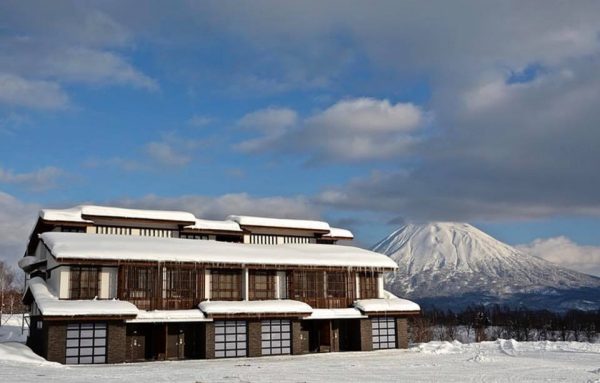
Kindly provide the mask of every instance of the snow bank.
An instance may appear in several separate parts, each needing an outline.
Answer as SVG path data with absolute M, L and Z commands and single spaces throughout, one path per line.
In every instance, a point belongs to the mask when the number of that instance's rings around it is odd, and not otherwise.
M 91 316 L 95 315 L 102 316 L 121 315 L 125 316 L 134 315 L 138 313 L 136 306 L 128 302 L 113 300 L 60 300 L 50 292 L 44 280 L 38 277 L 34 277 L 28 281 L 28 289 L 31 293 L 41 313 L 46 316 Z
M 247 314 L 278 313 L 310 313 L 314 310 L 308 304 L 293 300 L 266 300 L 262 301 L 204 301 L 199 304 L 200 310 L 209 315 L 214 314 Z
M 46 260 L 39 257 L 33 256 L 25 256 L 18 261 L 18 265 L 21 269 L 25 270 L 32 266 L 45 262 Z
M 49 362 L 47 360 L 36 354 L 28 347 L 22 343 L 10 342 L 0 343 L 0 359 L 3 363 L 8 362 L 46 365 L 61 366 L 59 363 Z M 15 375 L 13 378 L 18 379 Z
M 275 246 L 233 243 L 213 241 L 194 241 L 175 238 L 164 238 L 90 234 L 76 233 L 47 232 L 39 235 L 55 258 L 109 260 L 165 261 L 231 264 L 318 266 L 397 269 L 396 264 L 385 255 L 354 247 L 316 244 L 284 244 Z
M 250 216 L 230 215 L 226 219 L 239 223 L 240 226 L 250 226 L 261 227 L 280 228 L 297 229 L 330 232 L 330 227 L 327 222 L 319 221 L 307 220 L 285 219 L 281 219 Z

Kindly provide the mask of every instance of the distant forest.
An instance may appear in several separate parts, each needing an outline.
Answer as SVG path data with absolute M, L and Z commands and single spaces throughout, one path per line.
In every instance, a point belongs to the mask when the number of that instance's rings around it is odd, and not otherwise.
M 513 339 L 519 341 L 577 341 L 598 342 L 600 327 L 600 309 L 595 311 L 588 311 L 572 310 L 565 313 L 557 313 L 545 310 L 512 309 L 506 306 L 496 306 L 491 307 L 477 306 L 470 306 L 461 312 L 457 312 L 432 309 L 426 311 L 419 317 L 410 319 L 410 340 L 415 343 L 428 342 L 433 340 L 444 341 L 479 342 L 500 339 Z

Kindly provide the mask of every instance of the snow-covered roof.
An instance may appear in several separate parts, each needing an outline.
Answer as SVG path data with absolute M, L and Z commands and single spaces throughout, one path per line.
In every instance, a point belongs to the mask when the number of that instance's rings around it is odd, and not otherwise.
M 33 256 L 25 256 L 18 261 L 18 265 L 21 269 L 25 270 L 37 264 L 40 264 L 46 262 L 46 259 L 42 259 L 41 257 Z
M 376 312 L 411 312 L 420 311 L 420 306 L 416 303 L 405 299 L 397 298 L 392 298 L 390 299 L 384 298 L 378 299 L 370 299 L 358 300 L 354 302 L 354 306 L 360 310 L 367 313 Z
M 323 235 L 323 237 L 328 238 L 353 239 L 354 238 L 353 234 L 350 230 L 339 228 L 331 227 L 329 233 Z
M 82 205 L 67 209 L 44 209 L 39 212 L 39 217 L 47 221 L 60 221 L 89 223 L 93 221 L 84 219 L 84 217 L 110 217 L 138 219 L 183 222 L 194 223 L 196 219 L 194 215 L 188 212 L 176 211 L 150 210 L 146 210 L 122 208 L 91 205 Z
M 74 208 L 64 209 L 42 209 L 39 213 L 39 217 L 46 221 L 70 222 L 85 223 L 92 223 L 92 221 L 83 219 L 81 215 L 81 210 L 82 206 L 72 207 Z
M 317 319 L 349 319 L 368 318 L 361 311 L 355 308 L 340 308 L 338 309 L 313 309 L 312 313 L 309 317 L 303 318 L 308 320 Z
M 151 311 L 139 310 L 137 318 L 126 321 L 132 323 L 143 323 L 166 322 L 192 322 L 211 321 L 207 319 L 203 312 L 198 309 L 191 309 L 189 310 L 157 310 Z
M 101 235 L 78 233 L 46 232 L 39 236 L 55 258 L 99 260 L 125 260 L 211 263 L 245 265 L 281 265 L 396 269 L 396 263 L 384 255 L 367 250 L 349 246 L 337 246 L 321 244 L 284 244 L 275 246 L 221 242 L 217 241 L 193 241 L 175 238 L 139 237 L 135 236 Z
M 185 229 L 200 230 L 222 231 L 235 232 L 243 232 L 238 223 L 234 221 L 227 220 L 223 221 L 214 220 L 196 219 L 194 225 L 185 226 Z
M 291 300 L 263 300 L 261 301 L 204 301 L 199 304 L 199 308 L 207 315 L 224 314 L 252 314 L 275 313 L 290 313 L 309 314 L 314 310 L 307 304 L 299 301 Z
M 231 215 L 226 219 L 239 223 L 240 226 L 247 226 L 262 227 L 277 228 L 298 229 L 305 230 L 330 232 L 330 227 L 328 222 L 308 220 L 283 219 L 249 216 Z
M 38 277 L 34 277 L 28 281 L 28 289 L 31 293 L 36 304 L 43 316 L 64 316 L 68 317 L 77 316 L 135 316 L 138 312 L 136 306 L 129 302 L 114 300 L 60 300 L 53 294 L 49 290 L 44 280 Z

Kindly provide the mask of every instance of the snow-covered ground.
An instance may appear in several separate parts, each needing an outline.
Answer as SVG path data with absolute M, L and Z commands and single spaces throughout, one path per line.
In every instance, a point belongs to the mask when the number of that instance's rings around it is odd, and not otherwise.
M 487 381 L 500 382 L 533 382 L 537 381 L 600 382 L 600 344 L 572 342 L 519 342 L 508 340 L 468 344 L 456 342 L 433 342 L 416 345 L 407 350 L 347 353 L 216 360 L 195 360 L 175 362 L 155 362 L 131 364 L 82 366 L 64 366 L 46 361 L 31 352 L 21 341 L 19 324 L 15 318 L 0 328 L 0 382 L 29 382 L 50 381 L 73 382 L 194 382 L 383 382 L 406 381 L 475 382 Z

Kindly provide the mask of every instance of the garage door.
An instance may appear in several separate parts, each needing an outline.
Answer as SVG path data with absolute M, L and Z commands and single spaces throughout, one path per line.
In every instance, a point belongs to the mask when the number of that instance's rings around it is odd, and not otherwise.
M 291 324 L 290 320 L 263 320 L 261 324 L 262 355 L 274 355 L 291 354 Z
M 215 358 L 236 357 L 242 357 L 247 355 L 247 326 L 246 321 L 215 321 Z
M 372 320 L 372 327 L 373 349 L 389 349 L 396 348 L 396 337 L 395 332 L 396 326 L 396 322 L 394 318 L 382 317 L 373 317 Z
M 107 339 L 107 328 L 106 323 L 72 323 L 67 325 L 66 354 L 66 364 L 87 364 L 106 363 Z

